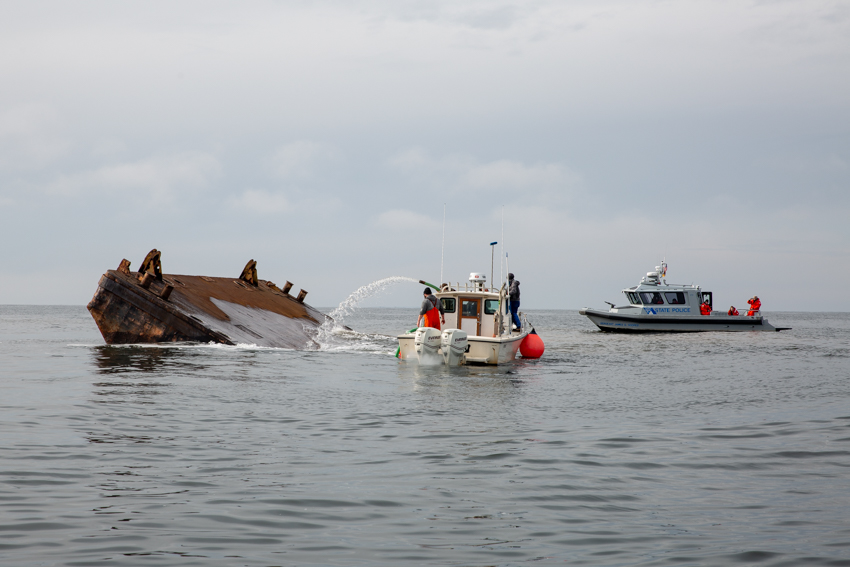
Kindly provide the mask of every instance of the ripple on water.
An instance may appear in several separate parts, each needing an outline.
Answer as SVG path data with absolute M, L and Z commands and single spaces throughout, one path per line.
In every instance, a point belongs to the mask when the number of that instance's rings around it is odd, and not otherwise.
M 0 318 L 0 337 L 20 333 L 13 350 L 0 340 L 0 362 L 13 378 L 0 380 L 0 556 L 9 565 L 395 565 L 407 563 L 473 565 L 565 564 L 600 565 L 850 565 L 850 534 L 844 498 L 850 456 L 844 352 L 850 316 L 831 317 L 829 334 L 802 324 L 796 334 L 612 337 L 586 328 L 586 321 L 568 312 L 537 312 L 534 323 L 548 345 L 546 359 L 500 368 L 423 369 L 396 361 L 392 336 L 409 325 L 412 310 L 373 310 L 360 322 L 355 313 L 346 322 L 359 331 L 341 334 L 337 351 L 304 353 L 274 349 L 196 345 L 115 348 L 102 346 L 84 309 L 31 310 L 26 323 Z M 38 325 L 67 319 L 58 339 Z

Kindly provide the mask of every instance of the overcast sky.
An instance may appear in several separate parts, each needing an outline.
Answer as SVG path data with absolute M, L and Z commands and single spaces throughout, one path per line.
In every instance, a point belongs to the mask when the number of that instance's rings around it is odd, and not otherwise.
M 0 303 L 86 304 L 103 272 L 127 257 L 135 269 L 151 248 L 161 249 L 164 272 L 238 276 L 248 259 L 257 259 L 260 277 L 306 289 L 314 306 L 335 306 L 357 287 L 390 275 L 439 280 L 443 213 L 446 204 L 444 280 L 464 280 L 471 271 L 490 272 L 490 241 L 504 241 L 527 308 L 603 307 L 666 257 L 671 282 L 700 283 L 724 309 L 758 293 L 766 310 L 850 310 L 850 152 L 850 3 L 837 1 L 417 1 L 203 2 L 0 2 Z M 421 299 L 420 285 L 400 284 L 368 305 L 415 306 Z

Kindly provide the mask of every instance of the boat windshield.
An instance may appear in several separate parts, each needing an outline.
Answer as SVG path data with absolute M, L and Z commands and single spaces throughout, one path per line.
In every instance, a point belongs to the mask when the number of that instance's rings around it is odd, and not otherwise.
M 664 295 L 666 299 L 668 304 L 685 304 L 686 302 L 685 297 L 683 292 L 665 292 Z
M 627 292 L 627 294 L 626 294 L 628 298 L 630 303 L 634 305 L 638 305 L 641 303 L 639 298 L 638 297 L 637 293 L 631 292 Z
M 661 293 L 657 292 L 640 292 L 640 297 L 644 305 L 645 304 L 652 304 L 659 305 L 664 304 Z

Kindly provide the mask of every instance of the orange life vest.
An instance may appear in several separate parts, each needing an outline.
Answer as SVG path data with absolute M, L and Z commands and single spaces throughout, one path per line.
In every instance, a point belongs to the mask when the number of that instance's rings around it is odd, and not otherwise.
M 424 314 L 424 327 L 430 327 L 441 331 L 440 316 L 440 312 L 436 305 L 431 304 L 434 306 Z
M 750 309 L 747 314 L 747 316 L 755 316 L 756 312 L 760 311 L 761 303 L 760 299 L 756 298 L 755 300 L 751 299 L 747 300 L 747 303 L 750 304 Z

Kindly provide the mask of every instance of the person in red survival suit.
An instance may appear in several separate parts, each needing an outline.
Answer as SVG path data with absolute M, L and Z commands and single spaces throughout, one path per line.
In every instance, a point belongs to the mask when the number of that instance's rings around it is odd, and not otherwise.
M 417 327 L 423 326 L 421 324 L 424 317 L 424 326 L 441 330 L 441 320 L 445 324 L 444 309 L 440 300 L 433 295 L 430 287 L 426 287 L 423 294 L 424 298 L 417 323 Z
M 747 313 L 747 316 L 755 316 L 758 311 L 759 311 L 761 306 L 761 302 L 757 295 L 747 301 L 747 303 L 750 304 L 750 309 Z
M 727 313 L 730 316 L 738 316 L 739 314 L 738 310 L 733 306 L 730 306 L 730 308 Z
M 700 304 L 700 314 L 703 315 L 710 315 L 711 311 L 711 307 L 706 303 L 704 302 Z

